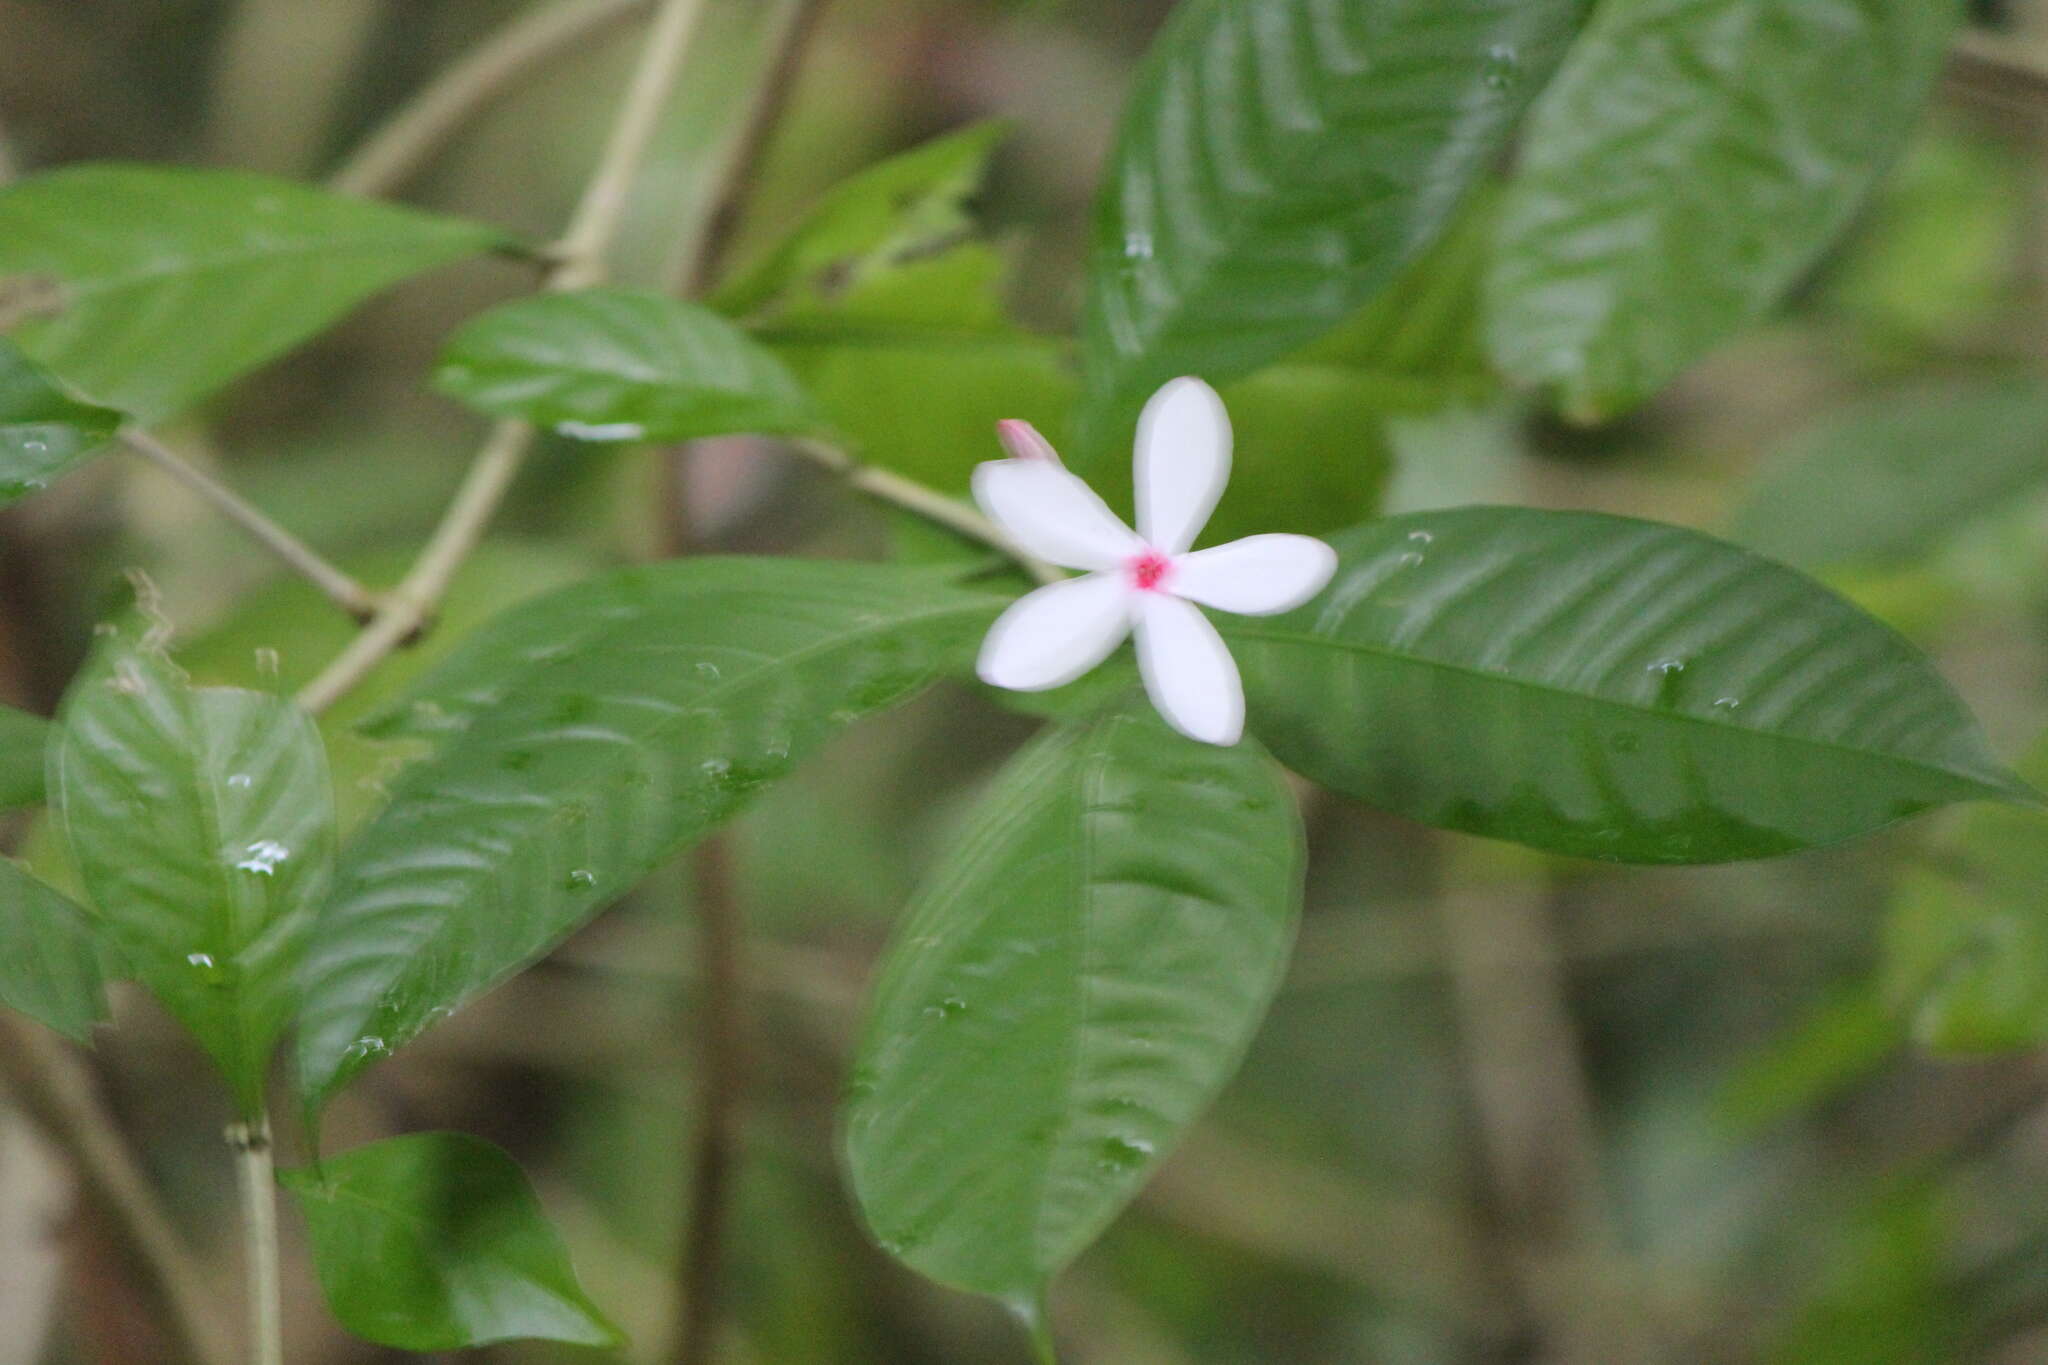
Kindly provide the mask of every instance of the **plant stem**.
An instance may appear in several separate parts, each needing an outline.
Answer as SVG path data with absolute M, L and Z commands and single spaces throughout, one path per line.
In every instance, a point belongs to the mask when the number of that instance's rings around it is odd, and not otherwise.
M 12 1094 L 65 1156 L 87 1199 L 99 1210 L 169 1340 L 174 1358 L 195 1365 L 228 1365 L 233 1359 L 214 1301 L 196 1269 L 195 1258 L 174 1229 L 124 1137 L 96 1093 L 83 1065 L 65 1046 L 38 1025 L 0 1013 L 0 1070 Z
M 949 530 L 986 545 L 1010 557 L 1036 581 L 1044 585 L 1061 580 L 1062 571 L 1032 556 L 972 507 L 912 479 L 880 467 L 863 464 L 839 448 L 818 441 L 797 442 L 799 449 L 820 465 L 842 476 L 854 489 L 908 511 Z
M 823 0 L 777 0 L 779 8 L 761 79 L 756 84 L 740 132 L 708 198 L 709 212 L 702 218 L 671 271 L 670 291 L 691 298 L 705 294 L 716 280 L 749 198 L 750 172 L 760 158 L 788 104 L 800 66 L 824 9 Z
M 327 180 L 330 189 L 364 197 L 380 197 L 398 190 L 427 165 L 463 127 L 516 90 L 541 67 L 595 39 L 649 7 L 654 0 L 585 0 L 581 3 L 545 6 L 511 21 L 433 79 L 349 155 Z
M 366 629 L 301 692 L 299 701 L 311 711 L 323 710 L 365 678 L 383 659 L 423 630 L 459 567 L 475 547 L 521 467 L 536 433 L 524 422 L 502 422 L 495 426 L 473 461 L 469 474 L 412 569 L 385 599 Z M 555 251 L 542 288 L 556 292 L 588 286 L 604 278 L 606 256 L 622 223 L 630 193 L 682 64 L 705 0 L 664 0 L 647 35 L 641 62 L 623 99 L 611 136 L 568 229 Z
M 1052 1333 L 1047 1306 L 1042 1291 L 1037 1297 L 1016 1299 L 1008 1305 L 1027 1334 L 1035 1365 L 1059 1365 L 1055 1341 Z
M 121 441 L 133 452 L 189 488 L 275 556 L 279 561 L 308 580 L 338 607 L 360 621 L 369 621 L 377 606 L 374 595 L 240 495 L 187 460 L 146 429 L 131 426 L 122 430 Z
M 712 1358 L 731 1171 L 738 1140 L 737 1118 L 744 1089 L 745 1043 L 742 1022 L 742 927 L 734 890 L 729 840 L 715 833 L 700 844 L 695 857 L 699 965 L 703 990 L 698 1011 L 701 1035 L 698 1132 L 691 1170 L 692 1210 L 682 1249 L 680 1321 L 675 1358 L 677 1365 L 707 1365 Z
M 250 1365 L 283 1365 L 279 1249 L 273 1152 L 268 1122 L 260 1117 L 229 1127 L 227 1137 L 235 1153 L 241 1197 L 245 1239 L 244 1268 L 248 1316 L 247 1359 Z

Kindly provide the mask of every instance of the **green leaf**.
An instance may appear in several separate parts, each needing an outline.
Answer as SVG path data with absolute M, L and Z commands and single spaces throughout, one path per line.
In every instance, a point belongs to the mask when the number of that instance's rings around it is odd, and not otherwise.
M 1336 579 L 1322 597 L 1287 616 L 1231 623 L 1226 629 L 1244 672 L 1252 729 L 1286 763 L 1317 782 L 1427 823 L 1612 862 L 1699 863 L 1767 856 L 1844 840 L 1941 803 L 1984 798 L 2039 803 L 2039 796 L 1995 761 L 1968 710 L 1924 656 L 1882 624 L 1799 573 L 1688 529 L 1599 514 L 1471 507 L 1389 518 L 1331 538 L 1342 559 Z
M 711 302 L 733 317 L 757 313 L 772 303 L 783 309 L 798 309 L 860 287 L 873 276 L 965 235 L 971 225 L 963 204 L 979 188 L 989 157 L 1009 131 L 1001 122 L 979 123 L 882 161 L 839 184 L 777 245 L 719 288 Z
M 1911 558 L 1937 545 L 1943 535 L 2048 483 L 2048 384 L 2028 376 L 1998 380 L 1935 383 L 1863 400 L 1839 410 L 1798 436 L 1768 465 L 1734 518 L 1733 538 L 1765 554 L 1805 567 L 1887 564 Z
M 1710 348 L 1775 305 L 1843 231 L 1875 179 L 1900 148 L 1938 72 L 1962 8 L 1956 0 L 1853 0 L 1817 5 L 1808 0 L 1636 0 L 1602 6 L 1534 113 L 1521 171 L 1509 194 L 1491 286 L 1491 345 L 1498 364 L 1521 381 L 1555 386 L 1567 411 L 1591 418 L 1615 413 L 1650 395 Z
M 89 396 L 150 422 L 171 414 L 321 331 L 370 296 L 412 275 L 503 244 L 503 235 L 488 226 L 330 194 L 297 183 L 233 171 L 105 163 L 61 170 L 21 181 L 0 193 L 0 285 L 17 276 L 55 288 L 55 315 L 23 324 L 16 337 L 33 357 Z
M 1300 823 L 1281 775 L 1255 744 L 1220 749 L 1179 738 L 1141 709 L 1045 735 L 1012 760 L 906 917 L 879 968 L 846 1116 L 846 1146 L 854 1189 L 881 1244 L 922 1273 L 956 1287 L 1025 1302 L 1102 1231 L 1233 1072 L 1279 981 L 1300 907 L 1302 866 Z
M 979 639 L 1006 600 L 947 587 L 938 575 L 848 562 L 699 558 L 611 574 L 541 598 L 477 633 L 374 730 L 384 735 L 446 735 L 441 750 L 400 777 L 391 804 L 350 846 L 308 960 L 300 1055 L 303 1082 L 318 1103 L 365 1066 L 546 949 L 858 717 L 901 700 L 943 673 L 968 671 Z
M 679 441 L 733 432 L 803 433 L 820 431 L 824 419 L 786 367 L 738 328 L 705 307 L 653 294 L 616 289 L 592 289 L 520 300 L 498 307 L 467 324 L 451 339 L 434 380 L 440 391 L 496 416 L 521 418 L 583 440 Z
M 43 800 L 45 785 L 45 750 L 51 730 L 50 723 L 40 717 L 9 707 L 0 706 L 0 811 L 38 804 Z
M 480 1138 L 453 1132 L 411 1134 L 358 1147 L 309 1167 L 278 1173 L 305 1217 L 316 1271 L 333 1314 L 352 1332 L 372 1342 L 414 1352 L 452 1351 L 516 1339 L 540 1339 L 603 1347 L 623 1345 L 621 1336 L 586 1295 L 575 1274 L 564 1245 L 519 1166 L 504 1151 Z
M 94 1025 L 106 1018 L 105 982 L 95 926 L 89 913 L 15 863 L 0 856 L 0 1005 L 15 1009 L 76 1040 L 86 1041 Z
M 1586 7 L 1576 0 L 1188 0 L 1173 13 L 1137 78 L 1103 187 L 1090 272 L 1083 352 L 1090 395 L 1082 423 L 1088 460 L 1119 444 L 1138 403 L 1167 378 L 1195 373 L 1219 385 L 1292 351 L 1347 318 L 1446 231 L 1469 190 L 1494 162 L 1521 113 L 1557 64 Z
M 85 459 L 112 438 L 121 423 L 120 413 L 78 402 L 61 391 L 6 338 L 0 336 L 0 507 L 40 488 Z
M 329 887 L 335 841 L 333 799 L 323 750 L 310 718 L 280 697 L 232 689 L 196 689 L 149 643 L 115 634 L 71 691 L 50 760 L 51 797 L 85 888 L 98 907 L 111 940 L 141 981 L 194 1033 L 226 1075 L 245 1113 L 260 1112 L 264 1080 L 276 1039 L 295 1013 L 294 973 L 315 908 Z

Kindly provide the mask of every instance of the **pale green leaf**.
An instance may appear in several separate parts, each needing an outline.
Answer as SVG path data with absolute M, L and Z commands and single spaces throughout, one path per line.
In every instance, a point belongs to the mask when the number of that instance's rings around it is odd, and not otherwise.
M 50 723 L 42 718 L 10 707 L 0 706 L 0 810 L 39 804 L 43 799 L 45 784 L 45 750 L 51 730 Z
M 622 1338 L 581 1288 L 563 1244 L 522 1171 L 501 1148 L 460 1132 L 407 1134 L 325 1157 L 314 1167 L 278 1173 L 305 1217 L 316 1272 L 333 1313 L 352 1333 L 379 1344 L 417 1352 L 455 1351 L 515 1339 L 539 1339 L 602 1347 L 619 1346 Z
M 15 1009 L 74 1039 L 86 1041 L 94 1025 L 106 1018 L 105 979 L 96 925 L 89 913 L 15 863 L 0 856 L 0 1006 Z
M 194 1034 L 221 1068 L 246 1113 L 257 1113 L 274 1044 L 297 1008 L 294 974 L 315 909 L 329 886 L 335 839 L 333 799 L 323 750 L 310 718 L 279 696 L 231 689 L 194 689 L 150 644 L 116 634 L 73 687 L 50 758 L 51 796 L 83 885 L 99 910 L 110 941 L 140 979 Z
M 120 413 L 78 402 L 64 393 L 5 337 L 0 337 L 0 506 L 39 489 L 98 450 L 113 437 L 121 422 Z
M 107 163 L 68 168 L 29 178 L 0 191 L 0 282 L 30 280 L 53 293 L 52 314 L 21 325 L 15 337 L 29 354 L 84 394 L 147 421 L 170 415 L 323 330 L 364 300 L 407 277 L 504 244 L 504 235 L 487 226 L 327 193 L 298 183 L 234 171 Z
M 702 306 L 635 290 L 594 289 L 519 300 L 496 308 L 467 324 L 451 339 L 435 376 L 439 390 L 491 415 L 523 419 L 580 439 L 599 441 L 678 441 L 729 433 L 815 433 L 825 420 L 782 363 L 730 322 Z
M 2048 384 L 2029 376 L 1969 382 L 1934 382 L 1869 398 L 1831 413 L 1790 441 L 1764 470 L 1735 515 L 1732 537 L 1755 550 L 1794 564 L 1813 568 L 1891 563 L 1925 552 L 1972 520 L 2048 486 Z
M 963 236 L 971 225 L 963 204 L 979 187 L 989 158 L 1008 130 L 1002 123 L 975 124 L 878 163 L 834 187 L 783 240 L 720 287 L 711 300 L 722 311 L 735 316 L 754 314 L 769 306 L 797 310 L 862 286 L 873 276 Z

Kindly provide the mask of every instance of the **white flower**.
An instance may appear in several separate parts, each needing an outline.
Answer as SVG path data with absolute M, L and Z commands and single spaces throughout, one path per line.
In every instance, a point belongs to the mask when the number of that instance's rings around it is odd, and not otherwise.
M 1045 439 L 1025 422 L 1002 422 L 998 433 L 1013 458 L 980 464 L 972 479 L 976 502 L 1022 549 L 1042 560 L 1088 573 L 1037 589 L 1008 608 L 989 631 L 979 655 L 978 674 L 991 685 L 1022 691 L 1045 690 L 1071 682 L 1100 664 L 1134 631 L 1141 674 L 1152 702 L 1172 727 L 1195 739 L 1218 745 L 1235 744 L 1242 735 L 1245 702 L 1238 670 L 1224 643 L 1195 603 L 1233 613 L 1263 615 L 1286 611 L 1314 597 L 1335 573 L 1336 555 L 1324 542 L 1305 536 L 1269 533 L 1190 553 L 1229 479 L 1232 429 L 1220 397 L 1200 379 L 1182 378 L 1167 383 L 1145 406 L 1137 431 L 1134 465 L 1138 531 L 1130 530 L 1083 481 L 1065 469 Z

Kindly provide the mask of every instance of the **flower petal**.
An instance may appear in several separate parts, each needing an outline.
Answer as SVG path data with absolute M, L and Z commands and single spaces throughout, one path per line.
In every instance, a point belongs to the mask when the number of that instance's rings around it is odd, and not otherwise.
M 1138 539 L 1083 481 L 1054 462 L 1015 459 L 983 463 L 974 470 L 972 485 L 975 498 L 985 514 L 1031 555 L 1061 566 L 1089 570 L 1101 570 L 1119 566 L 1144 548 Z
M 1163 592 L 1139 593 L 1136 632 L 1140 669 L 1149 698 L 1172 727 L 1191 738 L 1218 745 L 1234 745 L 1242 735 L 1245 705 L 1239 672 L 1222 639 L 1196 606 Z
M 1117 574 L 1093 574 L 1040 587 L 1017 601 L 1000 616 L 985 637 L 977 665 L 978 676 L 991 685 L 1022 691 L 1046 690 L 1073 681 L 1103 661 L 1130 631 L 1130 590 Z
M 1208 520 L 1229 478 L 1233 432 L 1222 400 L 1210 386 L 1199 379 L 1183 377 L 1166 383 L 1148 402 L 1139 419 L 1134 466 L 1138 530 L 1144 541 L 1171 556 L 1187 550 Z
M 1287 611 L 1311 599 L 1329 582 L 1337 566 L 1336 552 L 1315 537 L 1287 534 L 1264 534 L 1176 557 L 1165 583 L 1168 591 L 1208 606 L 1237 614 L 1264 615 Z

